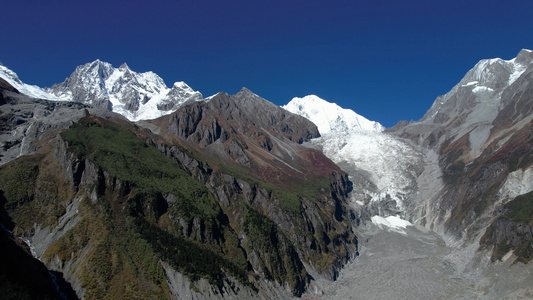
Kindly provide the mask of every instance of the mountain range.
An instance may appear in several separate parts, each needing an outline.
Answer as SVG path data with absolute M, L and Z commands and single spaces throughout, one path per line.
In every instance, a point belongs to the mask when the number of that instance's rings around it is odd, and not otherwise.
M 313 95 L 294 99 L 284 106 L 277 106 L 244 88 L 236 95 L 221 93 L 205 98 L 181 81 L 168 88 L 162 79 L 152 72 L 135 73 L 125 63 L 118 68 L 99 60 L 80 66 L 64 82 L 45 89 L 25 84 L 10 69 L 0 65 L 0 175 L 2 239 L 10 246 L 2 257 L 16 257 L 20 262 L 2 270 L 2 289 L 19 296 L 42 292 L 50 298 L 160 297 L 167 298 L 287 298 L 304 295 L 321 296 L 315 281 L 337 279 L 343 267 L 361 251 L 360 237 L 369 228 L 412 224 L 424 232 L 436 233 L 453 251 L 445 262 L 471 281 L 472 297 L 497 298 L 505 292 L 523 296 L 531 292 L 531 276 L 506 290 L 486 288 L 486 280 L 498 283 L 487 271 L 507 260 L 520 264 L 529 262 L 533 253 L 533 213 L 532 92 L 533 52 L 523 49 L 514 60 L 482 60 L 446 95 L 438 97 L 420 121 L 402 121 L 390 129 Z M 28 276 L 19 270 L 23 264 L 34 266 L 40 285 L 24 291 Z

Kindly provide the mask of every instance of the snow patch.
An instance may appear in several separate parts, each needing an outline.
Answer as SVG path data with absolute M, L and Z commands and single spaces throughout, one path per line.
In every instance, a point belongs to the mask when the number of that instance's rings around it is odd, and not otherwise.
M 519 169 L 511 173 L 507 176 L 506 180 L 501 188 L 498 193 L 498 198 L 502 199 L 506 202 L 511 200 L 520 195 L 522 195 L 533 191 L 533 167 L 530 167 L 525 170 Z
M 46 92 L 37 86 L 33 85 L 29 85 L 22 82 L 18 77 L 16 73 L 4 66 L 0 66 L 0 77 L 6 81 L 15 88 L 21 93 L 26 95 L 30 97 L 41 99 L 56 101 L 67 101 L 69 100 L 61 97 L 58 97 Z
M 471 81 L 467 83 L 461 86 L 464 86 L 462 87 L 466 86 L 470 86 L 478 84 L 478 81 Z
M 405 234 L 406 234 L 405 230 L 407 226 L 412 226 L 412 224 L 408 221 L 404 220 L 399 217 L 395 216 L 381 217 L 383 216 L 374 215 L 376 216 L 371 217 L 371 219 L 372 223 L 376 225 L 380 228 L 382 229 L 386 229 L 400 233 Z
M 521 64 L 514 62 L 514 59 L 513 61 L 513 73 L 511 73 L 509 77 L 508 84 L 509 86 L 513 83 L 526 71 L 527 67 Z
M 494 90 L 491 88 L 484 86 L 476 86 L 476 87 L 472 89 L 472 92 L 480 96 L 484 96 L 489 97 L 493 94 Z

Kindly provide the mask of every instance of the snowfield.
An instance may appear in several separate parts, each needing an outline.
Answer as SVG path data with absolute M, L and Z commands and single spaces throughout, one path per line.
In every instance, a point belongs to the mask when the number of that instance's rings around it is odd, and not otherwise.
M 359 192 L 363 193 L 374 202 L 390 199 L 394 200 L 398 211 L 403 211 L 405 198 L 416 187 L 417 167 L 422 164 L 423 158 L 420 152 L 403 141 L 384 132 L 384 127 L 377 122 L 371 121 L 348 109 L 343 109 L 334 103 L 330 103 L 313 95 L 300 98 L 295 98 L 282 108 L 307 118 L 316 124 L 322 136 L 309 142 L 315 147 L 321 148 L 322 152 L 335 163 L 342 166 L 344 170 L 353 176 L 354 170 L 362 174 L 375 186 L 364 191 L 364 187 L 358 187 Z M 363 199 L 353 198 L 354 203 L 360 205 L 366 205 Z M 383 212 L 385 218 L 387 213 Z
M 408 226 L 412 226 L 412 224 L 408 221 L 404 220 L 399 217 L 395 216 L 389 216 L 385 218 L 377 215 L 371 218 L 372 223 L 378 225 L 379 228 L 384 229 L 388 229 L 402 234 L 406 234 L 406 231 L 404 229 Z
M 34 85 L 29 85 L 24 83 L 20 80 L 15 72 L 0 64 L 0 78 L 4 79 L 7 82 L 15 88 L 21 93 L 27 95 L 31 97 L 48 100 L 57 101 L 68 101 L 68 99 L 62 98 L 51 94 L 46 92 L 39 87 Z

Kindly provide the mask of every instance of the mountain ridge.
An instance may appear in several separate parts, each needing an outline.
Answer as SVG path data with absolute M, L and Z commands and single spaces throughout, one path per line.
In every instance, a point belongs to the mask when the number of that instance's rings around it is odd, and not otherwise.
M 400 224 L 411 224 L 436 234 L 451 251 L 442 262 L 479 295 L 501 294 L 485 286 L 492 269 L 511 258 L 516 263 L 527 263 L 533 255 L 530 245 L 533 238 L 532 190 L 533 158 L 533 52 L 523 49 L 514 60 L 481 60 L 446 94 L 438 97 L 421 121 L 401 122 L 389 129 L 315 96 L 294 99 L 284 107 L 276 106 L 245 88 L 233 96 L 221 92 L 206 99 L 198 98 L 168 103 L 171 112 L 156 119 L 131 122 L 109 108 L 139 109 L 169 89 L 153 73 L 141 76 L 122 64 L 118 69 L 99 61 L 80 66 L 80 72 L 55 88 L 68 94 L 68 84 L 90 83 L 79 92 L 79 102 L 39 100 L 23 95 L 38 96 L 40 91 L 19 81 L 14 72 L 0 71 L 0 131 L 2 135 L 0 185 L 4 197 L 0 214 L 12 217 L 13 232 L 27 237 L 48 267 L 62 272 L 78 294 L 97 297 L 124 292 L 124 281 L 144 296 L 176 296 L 193 293 L 214 299 L 237 296 L 287 298 L 322 291 L 315 279 L 335 280 L 343 266 L 360 251 L 358 230 L 375 230 L 388 217 L 405 219 Z M 182 253 L 207 255 L 212 263 L 193 255 L 197 266 L 184 265 Z M 133 103 L 108 96 L 110 90 L 122 95 L 132 95 Z M 150 254 L 142 257 L 122 246 L 127 243 Z M 177 82 L 175 92 L 188 94 L 186 85 Z M 169 250 L 170 245 L 183 247 L 181 254 Z M 83 79 L 83 74 L 92 76 L 93 81 Z
M 403 121 L 379 134 L 367 131 L 364 136 L 359 132 L 346 130 L 332 138 L 327 134 L 311 141 L 346 172 L 355 186 L 351 194 L 352 205 L 361 217 L 362 230 L 370 231 L 370 239 L 375 235 L 375 227 L 366 224 L 371 222 L 381 226 L 373 216 L 401 216 L 423 232 L 427 231 L 438 235 L 448 250 L 441 260 L 455 276 L 468 283 L 469 287 L 458 292 L 466 298 L 501 298 L 503 294 L 526 298 L 532 291 L 528 282 L 532 280 L 530 262 L 533 255 L 531 244 L 533 237 L 532 186 L 530 182 L 533 162 L 531 131 L 533 120 L 533 51 L 524 49 L 512 60 L 493 59 L 481 60 L 446 94 L 438 97 L 420 121 Z M 335 286 L 331 289 L 342 288 L 346 290 L 336 295 L 350 295 L 350 286 Z M 399 286 L 398 290 L 413 288 L 407 282 Z M 501 272 L 508 272 L 508 277 L 497 278 Z M 378 142 L 381 138 L 389 140 L 381 146 Z M 381 263 L 367 257 L 368 262 Z M 451 289 L 448 293 L 453 295 L 458 291 Z M 524 275 L 518 279 L 513 272 Z M 385 292 L 375 289 L 378 294 L 385 295 Z M 396 143 L 403 148 L 390 147 Z M 440 287 L 440 280 L 433 284 Z M 385 177 L 394 180 L 386 182 Z M 513 285 L 514 280 L 521 284 Z
M 175 82 L 171 88 L 167 87 L 163 80 L 156 74 L 152 72 L 137 73 L 131 70 L 125 62 L 119 68 L 115 68 L 109 63 L 98 60 L 78 67 L 63 83 L 57 84 L 44 90 L 60 98 L 105 107 L 121 114 L 133 121 L 143 119 L 156 118 L 174 111 L 182 104 L 188 101 L 196 101 L 204 99 L 199 92 L 194 91 L 183 82 Z
M 169 298 L 189 294 L 215 299 L 231 296 L 287 299 L 301 294 L 312 286 L 312 277 L 336 278 L 343 265 L 357 253 L 357 238 L 350 224 L 356 216 L 347 205 L 346 196 L 350 188 L 346 175 L 318 151 L 303 147 L 300 143 L 318 134 L 316 126 L 306 119 L 289 113 L 245 89 L 236 95 L 221 94 L 209 101 L 190 102 L 172 114 L 155 121 L 132 123 L 122 116 L 100 107 L 69 101 L 57 102 L 30 98 L 16 91 L 2 88 L 0 92 L 7 103 L 1 106 L 0 122 L 2 133 L 11 134 L 10 140 L 0 148 L 4 160 L 0 170 L 0 188 L 6 195 L 5 213 L 13 219 L 11 230 L 29 240 L 37 256 L 51 269 L 62 273 L 80 297 L 113 297 L 119 295 L 155 296 Z

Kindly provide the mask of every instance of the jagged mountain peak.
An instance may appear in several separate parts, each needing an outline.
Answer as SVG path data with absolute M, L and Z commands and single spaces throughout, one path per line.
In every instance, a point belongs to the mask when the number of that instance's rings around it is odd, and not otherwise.
M 242 87 L 240 91 L 235 95 L 240 96 L 244 96 L 248 97 L 252 96 L 259 97 L 258 95 L 254 93 L 249 89 L 245 87 Z
M 516 62 L 521 64 L 525 64 L 525 65 L 533 63 L 533 51 L 528 49 L 522 49 L 518 54 L 516 58 L 515 59 Z
M 294 125 L 294 131 L 298 131 L 297 127 L 308 128 L 310 124 L 307 120 L 280 107 L 254 93 L 247 88 L 243 87 L 239 92 L 233 95 L 229 95 L 222 92 L 217 94 L 211 98 L 208 105 L 219 110 L 221 115 L 227 115 L 227 118 L 238 120 L 244 118 L 262 128 L 277 127 L 277 122 L 282 121 L 293 120 L 300 125 Z M 312 131 L 314 135 L 318 135 L 315 127 Z M 303 119 L 307 124 L 300 123 Z
M 466 74 L 461 81 L 446 94 L 438 97 L 431 107 L 420 121 L 426 123 L 435 123 L 439 124 L 446 123 L 450 124 L 454 123 L 453 127 L 459 126 L 465 122 L 476 123 L 491 123 L 496 116 L 499 110 L 507 104 L 502 103 L 502 93 L 513 86 L 523 75 L 533 68 L 533 55 L 531 51 L 523 49 L 515 58 L 509 60 L 505 60 L 498 58 L 481 60 L 470 70 Z M 468 126 L 462 126 L 463 129 L 468 130 Z
M 525 70 L 528 66 L 532 64 L 531 54 L 530 54 L 529 50 L 521 50 L 517 57 L 510 60 L 504 60 L 500 58 L 488 59 L 481 60 L 475 67 L 471 69 L 459 83 L 461 85 L 479 85 L 486 86 L 492 89 L 497 89 L 506 87 L 512 84 Z
M 342 108 L 336 104 L 322 99 L 315 95 L 309 95 L 302 98 L 295 97 L 286 105 L 283 108 L 294 113 L 298 114 L 307 118 L 316 124 L 322 134 L 333 132 L 342 132 L 355 130 L 370 131 L 375 131 L 379 132 L 384 130 L 383 126 L 377 122 L 371 121 L 359 115 L 351 110 Z
M 98 74 L 100 78 L 107 78 L 112 72 L 114 68 L 113 67 L 111 63 L 105 62 L 98 59 L 94 61 L 77 67 L 75 71 L 75 73 L 87 73 L 87 75 L 91 74 L 94 75 Z
M 235 101 L 241 105 L 245 105 L 248 106 L 247 103 L 249 102 L 253 102 L 255 106 L 256 105 L 265 106 L 271 109 L 277 110 L 279 107 L 271 102 L 256 94 L 244 86 L 238 93 L 232 96 L 231 96 L 234 100 Z
M 125 62 L 121 64 L 119 68 L 119 70 L 127 70 L 125 69 L 129 70 L 129 67 L 126 62 Z
M 131 70 L 127 64 L 123 63 L 119 68 L 114 68 L 110 63 L 97 60 L 78 67 L 73 74 L 62 83 L 55 85 L 47 91 L 60 98 L 105 107 L 112 111 L 120 114 L 133 121 L 156 118 L 173 112 L 184 103 L 191 100 L 202 100 L 203 96 L 183 82 L 177 82 L 169 89 L 161 77 L 151 71 L 140 73 Z

